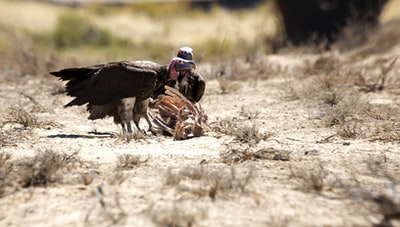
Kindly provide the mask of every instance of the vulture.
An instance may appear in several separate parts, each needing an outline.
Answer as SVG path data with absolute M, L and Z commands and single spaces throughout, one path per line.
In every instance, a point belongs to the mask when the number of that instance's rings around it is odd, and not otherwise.
M 123 132 L 132 132 L 130 121 L 131 123 L 132 119 L 139 130 L 138 124 L 141 117 L 145 117 L 149 125 L 149 130 L 152 127 L 147 115 L 148 98 L 154 95 L 155 92 L 169 83 L 176 80 L 179 76 L 180 72 L 187 71 L 193 71 L 196 67 L 194 61 L 178 57 L 173 57 L 168 65 L 162 65 L 149 61 L 126 61 L 112 62 L 84 67 L 68 68 L 52 72 L 50 74 L 59 78 L 64 81 L 68 81 L 66 84 L 66 94 L 75 98 L 64 107 L 87 104 L 87 109 L 90 114 L 88 118 L 92 120 L 103 118 L 107 116 L 113 116 L 115 123 L 121 124 Z
M 197 70 L 193 69 L 194 70 L 185 70 L 180 73 L 176 81 L 172 82 L 176 84 L 173 87 L 176 89 L 190 101 L 193 102 L 199 102 L 203 95 L 205 91 L 205 85 L 206 87 L 205 81 L 201 75 Z
M 206 84 L 205 81 L 199 72 L 195 69 L 190 69 L 186 70 L 179 71 L 179 77 L 175 80 L 169 81 L 166 85 L 174 88 L 177 90 L 190 101 L 194 103 L 199 102 L 203 95 L 205 91 Z M 177 56 L 178 57 L 188 60 L 193 60 L 193 53 L 192 48 L 188 47 L 183 47 L 179 49 Z M 157 95 L 160 93 L 165 93 L 164 89 L 162 92 L 158 92 Z

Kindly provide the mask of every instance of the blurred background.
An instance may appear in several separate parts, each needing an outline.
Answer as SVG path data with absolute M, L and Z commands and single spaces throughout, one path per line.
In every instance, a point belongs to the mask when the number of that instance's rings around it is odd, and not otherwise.
M 32 1 L 0 0 L 0 51 L 1 75 L 7 72 L 13 75 L 24 75 L 45 74 L 50 70 L 71 66 L 90 64 L 116 60 L 151 60 L 161 63 L 167 63 L 170 58 L 176 54 L 178 48 L 182 46 L 190 46 L 194 48 L 196 62 L 214 63 L 233 58 L 251 59 L 270 54 L 285 53 L 295 50 L 322 52 L 328 50 L 344 51 L 368 43 L 373 43 L 377 51 L 385 51 L 397 45 L 400 40 L 400 0 L 250 0 L 246 1 L 234 0 L 174 0 L 50 0 Z

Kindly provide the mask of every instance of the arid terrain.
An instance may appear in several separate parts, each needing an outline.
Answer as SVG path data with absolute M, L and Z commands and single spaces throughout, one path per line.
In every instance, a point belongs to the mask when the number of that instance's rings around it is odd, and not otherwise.
M 383 25 L 379 31 L 369 34 L 367 42 L 354 48 L 345 47 L 358 40 L 349 38 L 336 44 L 328 51 L 321 51 L 314 47 L 290 47 L 277 54 L 259 54 L 248 57 L 225 58 L 209 62 L 204 59 L 197 65 L 207 82 L 206 92 L 200 103 L 208 117 L 209 126 L 204 136 L 175 142 L 171 137 L 135 134 L 131 136 L 122 135 L 120 126 L 113 123 L 111 118 L 89 122 L 85 106 L 63 108 L 72 99 L 63 93 L 64 83 L 48 75 L 47 71 L 78 64 L 80 59 L 70 60 L 70 56 L 57 56 L 49 62 L 41 58 L 42 52 L 26 42 L 11 51 L 14 64 L 3 64 L 0 73 L 0 226 L 326 226 L 400 226 L 400 148 L 400 22 Z M 142 126 L 147 127 L 144 120 Z

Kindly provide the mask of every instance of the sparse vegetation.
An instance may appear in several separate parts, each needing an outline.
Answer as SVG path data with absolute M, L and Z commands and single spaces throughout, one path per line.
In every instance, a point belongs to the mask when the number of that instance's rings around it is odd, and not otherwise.
M 97 187 L 93 187 L 92 192 L 96 199 L 86 215 L 85 220 L 86 223 L 89 223 L 91 214 L 98 204 L 100 204 L 101 212 L 102 215 L 100 215 L 104 218 L 104 222 L 111 222 L 111 224 L 118 224 L 122 223 L 126 220 L 127 216 L 126 212 L 122 207 L 120 203 L 120 198 L 117 192 L 116 196 L 115 194 L 114 201 L 112 202 L 106 201 L 105 196 L 103 190 L 101 186 L 95 186 Z
M 8 131 L 6 131 L 2 132 L 4 131 L 0 132 L 0 147 L 10 146 L 15 145 L 16 139 L 17 141 L 17 136 L 16 136 L 12 134 Z
M 50 150 L 45 151 L 40 153 L 32 158 L 27 159 L 15 164 L 16 169 L 14 173 L 18 183 L 23 187 L 42 186 L 46 186 L 58 182 L 63 182 L 63 174 L 71 171 L 79 166 L 84 164 L 77 156 L 77 152 L 70 155 L 58 153 Z
M 310 191 L 314 191 L 319 193 L 333 185 L 333 182 L 326 182 L 330 179 L 328 179 L 329 172 L 325 169 L 324 165 L 320 163 L 318 167 L 310 170 L 307 170 L 303 168 L 299 168 L 291 167 L 291 176 L 301 180 L 301 187 L 303 190 Z
M 212 199 L 216 199 L 218 195 L 233 192 L 245 193 L 253 176 L 253 169 L 249 169 L 243 173 L 237 173 L 237 171 L 233 166 L 228 173 L 224 168 L 207 168 L 202 165 L 199 166 L 191 167 L 187 167 L 179 169 L 169 169 L 166 174 L 164 184 L 167 187 L 176 187 L 177 190 L 181 192 L 188 192 L 199 197 L 209 197 Z
M 151 220 L 158 226 L 177 226 L 175 227 L 182 226 L 192 226 L 194 225 L 203 219 L 207 217 L 207 212 L 206 208 L 193 206 L 192 201 L 181 201 L 177 201 L 165 202 L 160 202 L 152 204 L 148 210 Z
M 136 131 L 132 133 L 120 132 L 115 134 L 118 140 L 121 141 L 128 143 L 130 143 L 133 139 L 134 141 L 143 140 L 147 140 L 148 138 L 148 136 L 141 132 L 137 131 Z
M 12 23 L 3 22 L 6 16 L 4 9 L 12 10 L 12 4 L 45 4 L 34 1 L 13 1 L 4 3 L 0 0 L 1 17 L 0 22 L 0 110 L 0 202 L 7 208 L 0 215 L 0 225 L 22 225 L 33 222 L 42 225 L 229 226 L 235 225 L 274 226 L 296 225 L 395 226 L 399 223 L 398 143 L 400 139 L 399 76 L 399 22 L 392 20 L 374 33 L 357 36 L 359 30 L 345 30 L 341 42 L 327 50 L 311 44 L 301 47 L 288 46 L 276 48 L 264 35 L 271 35 L 275 24 L 270 22 L 273 9 L 261 8 L 269 12 L 265 19 L 251 9 L 232 13 L 214 6 L 207 12 L 191 9 L 188 2 L 154 7 L 154 3 L 125 6 L 107 6 L 85 5 L 76 9 L 54 6 L 60 11 L 34 12 L 46 19 L 26 21 L 25 16 L 33 17 L 22 6 L 20 18 Z M 211 129 L 202 137 L 174 142 L 170 137 L 122 133 L 109 119 L 86 123 L 84 108 L 62 108 L 70 97 L 65 97 L 63 83 L 48 76 L 48 71 L 66 67 L 101 63 L 105 61 L 140 59 L 165 63 L 176 54 L 177 48 L 184 45 L 193 46 L 198 69 L 207 80 L 206 93 L 200 103 L 208 116 Z M 52 219 L 40 218 L 46 213 L 52 213 Z M 270 46 L 275 54 L 269 55 L 264 52 Z M 252 38 L 251 29 L 256 29 L 257 39 Z M 28 23 L 38 23 L 32 30 Z M 48 26 L 40 27 L 49 18 Z
M 127 170 L 132 169 L 135 167 L 139 166 L 139 165 L 148 161 L 149 157 L 147 159 L 143 160 L 142 160 L 140 155 L 126 154 L 122 154 L 117 157 L 117 169 L 123 170 Z
M 2 122 L 3 126 L 5 124 L 20 125 L 24 127 L 25 128 L 41 128 L 56 127 L 60 127 L 60 124 L 57 123 L 52 121 L 44 121 L 40 120 L 34 115 L 28 112 L 22 108 L 15 106 L 11 106 L 7 111 Z
M 115 37 L 109 32 L 103 29 L 98 28 L 94 25 L 86 18 L 73 13 L 69 13 L 60 16 L 57 26 L 54 32 L 54 43 L 57 48 L 74 48 L 86 45 L 97 47 L 108 46 L 116 46 L 118 45 L 126 47 L 130 46 L 130 41 L 125 39 Z
M 79 177 L 84 175 L 76 171 L 78 168 L 87 167 L 91 164 L 83 161 L 77 157 L 77 152 L 70 154 L 61 153 L 50 150 L 40 151 L 35 156 L 19 160 L 12 159 L 12 155 L 8 153 L 0 153 L 0 198 L 9 194 L 21 187 L 23 188 L 34 187 L 46 187 L 58 183 L 79 183 L 84 179 Z M 90 184 L 89 180 L 82 182 L 85 184 Z M 75 179 L 72 182 L 71 179 Z
M 257 149 L 253 147 L 248 146 L 241 144 L 243 145 L 233 144 L 228 144 L 226 150 L 221 152 L 220 155 L 222 162 L 229 164 L 239 163 L 250 160 L 267 160 L 286 161 L 290 161 L 290 152 L 285 150 L 281 150 L 270 147 L 271 148 L 265 148 Z
M 269 138 L 273 133 L 268 133 L 262 132 L 256 127 L 255 123 L 251 123 L 251 125 L 249 125 L 237 118 L 226 118 L 218 121 L 213 125 L 213 130 L 216 132 L 231 136 L 233 136 L 233 141 L 240 143 L 248 144 L 252 146 L 258 144 L 261 140 L 265 140 Z
M 10 174 L 12 171 L 12 165 L 10 162 L 11 155 L 7 153 L 0 153 L 0 199 L 5 195 L 8 193 L 8 188 L 14 186 L 14 183 L 12 178 L 10 175 Z

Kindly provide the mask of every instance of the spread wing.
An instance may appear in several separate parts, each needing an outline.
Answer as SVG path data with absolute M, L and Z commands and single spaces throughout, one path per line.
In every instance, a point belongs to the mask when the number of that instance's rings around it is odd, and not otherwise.
M 156 69 L 140 67 L 131 62 L 113 62 L 105 64 L 78 68 L 71 68 L 49 73 L 63 80 L 68 81 L 66 85 L 66 90 L 67 94 L 76 98 L 65 106 L 82 105 L 86 103 L 90 103 L 93 105 L 102 105 L 114 102 L 125 97 L 136 97 L 139 101 L 148 98 L 152 93 L 156 86 L 157 78 L 157 73 Z

